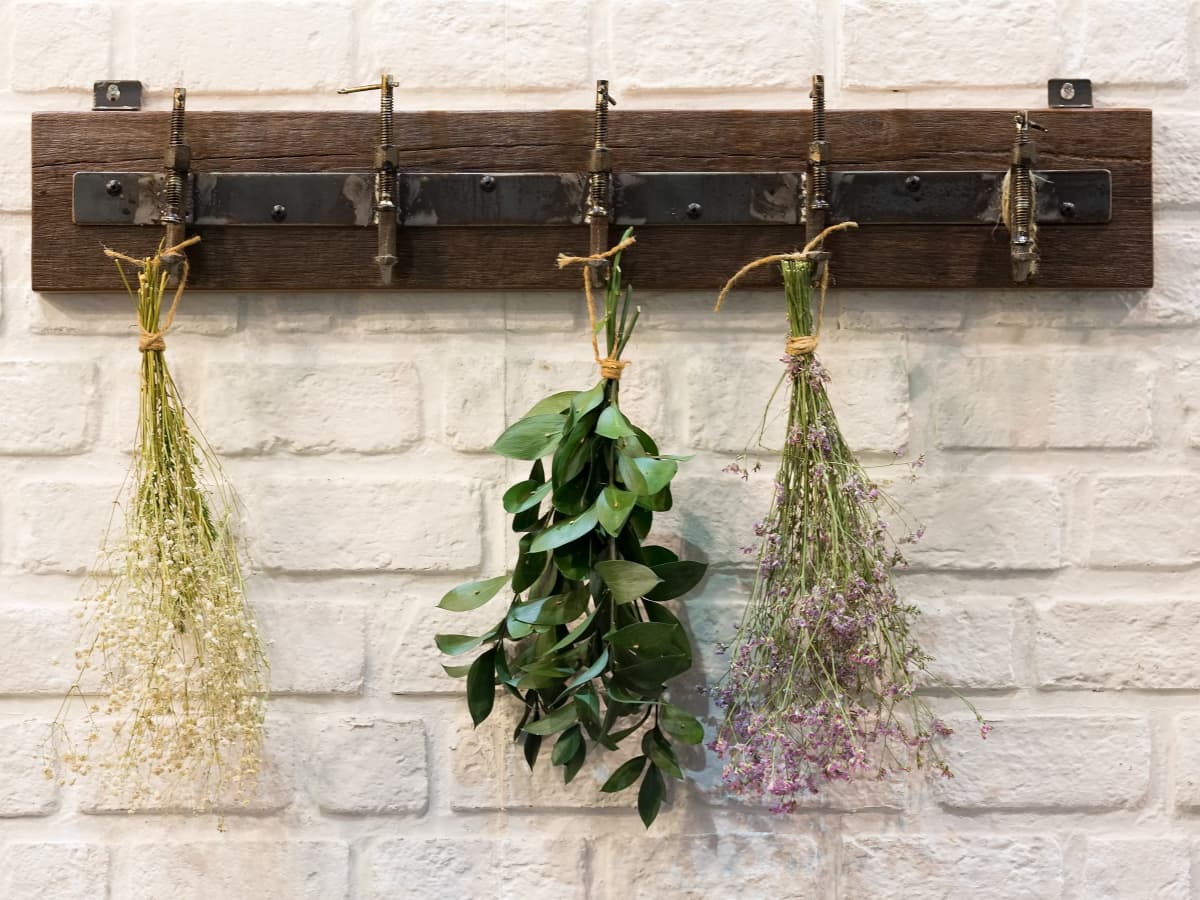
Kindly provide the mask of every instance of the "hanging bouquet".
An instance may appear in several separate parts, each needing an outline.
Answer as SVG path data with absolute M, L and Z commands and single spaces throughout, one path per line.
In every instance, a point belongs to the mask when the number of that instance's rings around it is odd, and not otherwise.
M 455 657 L 485 647 L 470 665 L 446 666 L 448 674 L 466 678 L 468 708 L 476 727 L 491 714 L 498 687 L 524 705 L 513 739 L 522 743 L 525 759 L 533 769 L 545 744 L 552 740 L 551 763 L 563 767 L 565 783 L 573 780 L 594 748 L 614 749 L 639 732 L 641 753 L 618 767 L 600 790 L 618 792 L 641 780 L 636 806 L 647 828 L 657 816 L 665 794 L 664 775 L 683 779 L 673 742 L 700 744 L 704 732 L 698 720 L 665 699 L 667 681 L 689 670 L 693 654 L 686 631 L 664 602 L 686 594 L 703 578 L 704 564 L 681 560 L 665 547 L 645 544 L 655 512 L 670 510 L 678 458 L 662 455 L 653 439 L 624 416 L 618 398 L 623 353 L 639 317 L 621 283 L 621 251 L 635 241 L 628 230 L 616 248 L 594 257 L 560 257 L 560 266 L 612 259 L 602 320 L 596 323 L 588 271 L 584 272 L 594 353 L 603 377 L 591 390 L 556 393 L 538 403 L 499 436 L 492 449 L 501 456 L 533 462 L 528 477 L 506 490 L 502 502 L 521 538 L 512 573 L 459 586 L 442 598 L 439 607 L 457 612 L 481 607 L 508 585 L 514 595 L 503 618 L 481 635 L 440 634 L 435 641 L 443 652 Z M 595 334 L 605 332 L 607 353 L 601 358 Z
M 266 662 L 254 619 L 246 603 L 231 519 L 234 501 L 217 461 L 186 411 L 166 362 L 164 334 L 170 327 L 186 283 L 187 263 L 180 253 L 198 237 L 143 260 L 108 251 L 136 307 L 141 336 L 140 407 L 132 467 L 123 489 L 124 527 L 118 537 L 107 536 L 84 606 L 84 640 L 76 655 L 78 678 L 68 698 L 81 697 L 88 708 L 82 740 L 66 726 L 71 704 L 66 701 L 56 723 L 59 756 L 73 773 L 86 776 L 98 768 L 104 788 L 131 808 L 181 801 L 201 811 L 230 798 L 245 799 L 259 771 L 266 687 Z M 165 321 L 160 323 L 172 256 L 183 266 Z M 84 696 L 84 678 L 98 670 L 102 700 Z M 137 289 L 130 282 L 121 263 L 137 267 Z
M 919 539 L 920 529 L 894 539 L 883 516 L 900 512 L 858 462 L 842 435 L 826 387 L 830 377 L 815 355 L 820 309 L 814 324 L 811 295 L 821 236 L 802 253 L 770 257 L 743 268 L 720 295 L 723 300 L 733 282 L 752 267 L 769 261 L 781 261 L 790 328 L 783 378 L 789 389 L 787 430 L 772 501 L 764 519 L 756 525 L 757 569 L 749 602 L 729 655 L 729 671 L 712 692 L 725 717 L 710 747 L 724 760 L 723 778 L 737 796 L 769 799 L 773 811 L 793 811 L 799 797 L 816 792 L 825 783 L 860 777 L 880 778 L 915 766 L 951 774 L 933 739 L 952 733 L 916 691 L 930 661 L 912 634 L 917 610 L 899 599 L 890 574 L 905 563 L 899 545 Z M 743 478 L 748 476 L 743 460 L 728 467 Z M 828 271 L 819 282 L 822 304 Z M 989 727 L 976 712 L 984 736 Z

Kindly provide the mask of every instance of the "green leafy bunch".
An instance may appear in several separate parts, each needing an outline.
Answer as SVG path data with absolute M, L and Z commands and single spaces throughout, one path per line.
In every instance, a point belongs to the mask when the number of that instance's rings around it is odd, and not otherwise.
M 704 729 L 694 717 L 664 699 L 667 682 L 691 668 L 692 650 L 687 632 L 663 602 L 683 596 L 702 580 L 705 564 L 681 560 L 666 547 L 645 544 L 654 514 L 672 508 L 671 487 L 680 458 L 661 455 L 654 440 L 624 416 L 618 402 L 619 379 L 606 377 L 589 390 L 557 393 L 539 402 L 499 437 L 491 449 L 505 457 L 533 462 L 527 478 L 509 487 L 502 500 L 521 541 L 512 573 L 462 585 L 442 597 L 440 608 L 462 612 L 483 606 L 509 584 L 514 596 L 503 618 L 482 635 L 440 634 L 435 641 L 443 652 L 456 657 L 486 647 L 469 665 L 444 667 L 449 674 L 467 679 L 467 705 L 476 727 L 491 714 L 498 686 L 525 705 L 514 734 L 532 770 L 543 746 L 552 738 L 551 764 L 563 767 L 566 784 L 578 774 L 591 748 L 617 749 L 621 742 L 641 731 L 641 753 L 617 768 L 600 790 L 612 793 L 641 781 L 637 808 L 647 828 L 657 816 L 665 793 L 664 774 L 683 779 L 674 743 L 699 744 Z M 595 327 L 606 332 L 608 372 L 615 370 L 639 316 L 621 282 L 620 252 L 613 259 L 605 297 L 605 314 Z

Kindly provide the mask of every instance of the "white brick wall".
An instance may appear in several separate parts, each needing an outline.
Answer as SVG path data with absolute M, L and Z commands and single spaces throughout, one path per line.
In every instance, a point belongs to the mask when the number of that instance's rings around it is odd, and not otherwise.
M 207 3 L 21 0 L 0 7 L 0 898 L 23 900 L 274 898 L 724 898 L 1182 900 L 1200 892 L 1200 512 L 1200 0 L 760 0 L 722 5 L 691 0 L 223 0 Z M 77 596 L 125 466 L 135 416 L 136 358 L 130 309 L 120 295 L 38 296 L 29 290 L 29 114 L 36 109 L 88 109 L 93 78 L 140 77 L 156 110 L 181 79 L 194 109 L 370 109 L 332 89 L 373 79 L 386 66 L 400 78 L 399 105 L 409 109 L 588 107 L 593 78 L 607 76 L 622 107 L 803 107 L 810 73 L 825 72 L 831 107 L 1040 107 L 1047 76 L 1092 76 L 1100 105 L 1154 107 L 1157 286 L 1144 292 L 832 292 L 822 348 L 847 434 L 873 465 L 928 456 L 917 483 L 896 470 L 893 490 L 928 528 L 902 580 L 942 683 L 966 693 L 997 725 L 984 743 L 944 689 L 933 696 L 961 728 L 948 747 L 955 780 L 911 779 L 824 793 L 786 820 L 726 797 L 710 754 L 684 754 L 689 775 L 648 837 L 624 797 L 594 791 L 621 758 L 603 755 L 565 790 L 556 771 L 530 775 L 511 745 L 508 710 L 473 732 L 456 682 L 442 675 L 431 635 L 492 620 L 489 610 L 455 618 L 432 607 L 460 579 L 500 571 L 512 542 L 498 497 L 517 469 L 485 452 L 500 429 L 546 391 L 589 385 L 595 376 L 574 278 L 553 294 L 189 295 L 169 350 L 183 388 L 241 492 L 253 571 L 248 585 L 270 643 L 273 690 L 264 792 L 248 809 L 230 808 L 226 828 L 164 808 L 129 817 L 87 787 L 45 780 L 41 752 L 71 667 Z M 721 672 L 713 642 L 730 637 L 749 586 L 743 546 L 771 491 L 767 477 L 745 485 L 719 471 L 749 440 L 779 368 L 782 315 L 774 292 L 749 292 L 717 317 L 709 293 L 643 292 L 644 316 L 622 392 L 634 416 L 672 452 L 697 454 L 677 479 L 677 510 L 656 520 L 662 542 L 711 561 L 710 577 L 681 608 L 697 642 L 696 684 Z M 680 701 L 699 712 L 704 700 L 682 688 Z

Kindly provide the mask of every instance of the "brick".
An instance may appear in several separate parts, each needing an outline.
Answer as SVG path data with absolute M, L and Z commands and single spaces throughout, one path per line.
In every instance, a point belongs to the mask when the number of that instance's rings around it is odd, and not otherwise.
M 468 356 L 453 355 L 442 361 L 439 367 L 442 377 L 442 431 L 450 447 L 458 451 L 479 452 L 488 450 L 506 426 L 504 397 L 505 389 L 505 366 L 502 347 L 492 352 L 481 351 Z
M 1200 561 L 1200 544 L 1194 539 L 1195 511 L 1200 505 L 1200 478 L 1184 475 L 1103 477 L 1096 481 L 1091 511 L 1092 537 L 1089 560 L 1093 566 L 1166 566 L 1185 565 Z
M 848 897 L 869 897 L 873 900 L 905 900 L 915 897 L 931 900 L 951 900 L 967 893 L 975 900 L 1043 900 L 1061 896 L 1064 880 L 1062 849 L 1055 840 L 1032 835 L 957 837 L 945 833 L 912 836 L 862 835 L 844 839 L 840 883 L 841 894 Z
M 401 886 L 408 897 L 493 897 L 497 900 L 522 900 L 545 897 L 582 900 L 587 895 L 584 841 L 574 838 L 551 839 L 531 836 L 508 839 L 442 837 L 405 837 L 377 840 L 365 850 L 365 881 L 361 896 L 366 900 L 393 900 Z
M 1169 208 L 1180 207 L 1194 207 L 1200 204 L 1200 114 L 1187 113 L 1170 110 L 1155 110 L 1153 124 L 1154 165 L 1155 169 L 1154 194 L 1156 206 Z
M 31 119 L 28 115 L 0 117 L 0 211 L 23 212 L 30 210 L 32 205 Z
M 255 557 L 268 569 L 291 571 L 356 571 L 401 570 L 460 571 L 476 568 L 482 559 L 481 510 L 478 486 L 465 481 L 438 478 L 373 480 L 331 477 L 270 480 L 258 486 L 249 533 L 255 535 Z
M 324 717 L 319 725 L 315 744 L 319 770 L 315 791 L 320 810 L 327 813 L 362 815 L 376 814 L 421 813 L 427 805 L 428 789 L 424 727 L 420 721 L 359 717 Z
M 811 0 L 796 2 L 769 0 L 753 4 L 702 5 L 677 3 L 670 0 L 616 0 L 610 9 L 613 56 L 622 66 L 621 79 L 613 85 L 629 91 L 662 90 L 707 91 L 734 88 L 769 89 L 807 84 L 807 73 L 820 54 L 816 36 L 821 32 L 809 24 L 817 19 L 819 5 Z
M 126 787 L 107 787 L 99 773 L 79 778 L 78 807 L 83 814 L 99 816 L 126 816 L 134 812 L 140 815 L 193 815 L 202 807 L 213 822 L 216 815 L 257 817 L 270 813 L 277 813 L 292 805 L 299 778 L 299 769 L 309 750 L 295 719 L 269 713 L 265 724 L 260 771 L 257 784 L 242 795 L 231 785 L 215 798 L 198 782 L 174 781 L 157 778 L 147 773 L 143 783 L 147 789 L 133 810 Z M 77 743 L 86 735 L 88 721 L 80 717 L 71 724 Z M 102 721 L 97 729 L 102 737 L 108 733 L 108 726 Z M 100 745 L 96 759 L 107 749 Z
M 1050 478 L 976 476 L 939 478 L 920 474 L 915 482 L 904 481 L 882 485 L 902 505 L 907 523 L 927 523 L 927 531 L 916 545 L 905 545 L 905 555 L 915 568 L 974 570 L 1050 570 L 1062 565 L 1063 500 L 1058 484 Z M 902 522 L 891 522 L 897 537 Z
M 922 649 L 934 658 L 928 667 L 932 681 L 962 689 L 1008 689 L 1016 686 L 1013 664 L 1013 646 L 1017 604 L 1013 599 L 979 594 L 941 593 L 927 598 L 914 591 L 910 593 L 901 592 L 921 609 L 915 627 L 916 638 Z
M 586 90 L 592 83 L 588 66 L 580 61 L 587 59 L 592 49 L 592 30 L 589 26 L 590 11 L 588 0 L 563 0 L 550 4 L 537 0 L 504 0 L 504 86 L 507 91 L 532 90 Z M 429 6 L 426 2 L 417 4 L 422 8 Z
M 287 365 L 257 362 L 247 364 L 224 362 L 209 364 L 202 386 L 202 401 L 197 413 L 213 446 L 223 454 L 256 454 L 283 451 L 304 454 L 339 452 L 378 453 L 402 451 L 421 437 L 421 387 L 417 370 L 410 362 L 341 364 L 323 360 L 319 364 Z
M 1187 900 L 1192 896 L 1189 866 L 1189 844 L 1184 840 L 1162 836 L 1151 839 L 1119 839 L 1096 837 L 1088 837 L 1080 896 L 1091 898 L 1121 898 L 1144 897 L 1156 900 Z
M 1173 798 L 1175 806 L 1181 809 L 1192 811 L 1200 809 L 1200 715 L 1192 714 L 1175 716 L 1172 725 L 1172 734 L 1175 754 L 1173 764 Z
M 754 534 L 754 526 L 769 510 L 776 461 L 768 457 L 763 463 L 763 469 L 745 481 L 733 474 L 699 475 L 687 467 L 699 468 L 696 461 L 682 464 L 681 474 L 672 485 L 674 507 L 672 511 L 656 515 L 649 541 L 668 546 L 686 558 L 709 563 L 715 566 L 728 565 L 749 568 L 756 566 L 758 539 Z M 752 553 L 743 553 L 743 547 L 753 547 Z
M 688 395 L 688 443 L 699 448 L 731 454 L 758 449 L 758 437 L 767 404 L 783 372 L 779 340 L 754 345 L 750 353 L 693 357 L 686 369 Z M 840 426 L 849 444 L 859 452 L 893 452 L 907 444 L 909 395 L 907 373 L 900 355 L 874 356 L 852 356 L 840 348 L 820 353 L 832 376 L 829 391 Z M 771 449 L 780 450 L 786 437 L 789 384 L 784 382 L 772 402 L 762 443 Z M 747 357 L 758 362 L 746 364 Z
M 238 841 L 168 841 L 126 845 L 122 876 L 114 885 L 113 895 L 132 900 L 161 900 L 165 898 L 254 897 L 260 900 L 344 900 L 349 897 L 349 847 L 342 841 L 277 840 L 269 841 L 243 839 Z
M 1155 388 L 1155 370 L 1150 360 L 1125 354 L 1049 352 L 1037 355 L 953 356 L 935 363 L 925 375 L 934 392 L 934 425 L 939 446 L 950 448 L 1043 448 L 1144 447 L 1152 441 L 1151 399 Z
M 1121 0 L 1086 0 L 1071 47 L 1077 57 L 1076 70 L 1082 63 L 1094 83 L 1102 85 L 1126 84 L 1141 85 L 1182 85 L 1188 83 L 1188 30 L 1184 24 L 1195 19 L 1195 10 L 1189 0 L 1146 0 L 1139 4 L 1137 18 L 1130 19 Z
M 1040 810 L 1057 812 L 1137 807 L 1144 799 L 1149 785 L 1151 740 L 1147 720 L 1130 716 L 1048 716 L 988 718 L 996 725 L 986 740 L 980 740 L 974 719 L 962 715 L 948 720 L 958 733 L 945 743 L 945 757 L 955 777 L 934 779 L 933 792 L 945 808 L 972 810 Z
M 828 322 L 830 305 L 836 302 L 837 324 L 841 329 L 892 333 L 899 332 L 954 330 L 960 327 L 964 319 L 964 310 L 978 304 L 978 292 L 935 291 L 889 290 L 885 292 L 839 288 L 830 294 L 826 316 Z
M 442 654 L 435 644 L 435 635 L 440 633 L 481 634 L 505 617 L 512 594 L 506 589 L 482 607 L 468 612 L 452 612 L 436 608 L 435 604 L 445 592 L 456 585 L 447 583 L 427 592 L 409 594 L 402 601 L 402 607 L 379 621 L 377 630 L 388 629 L 389 643 L 385 651 L 388 661 L 387 679 L 392 693 L 403 694 L 418 693 L 453 694 L 465 692 L 465 680 L 453 678 L 445 673 L 441 665 L 460 662 Z
M 504 301 L 481 302 L 482 296 L 479 292 L 436 292 L 406 291 L 402 304 L 389 294 L 374 294 L 361 298 L 361 312 L 355 315 L 356 324 L 368 333 L 411 333 L 429 335 L 488 334 L 503 333 L 507 327 Z M 465 345 L 455 343 L 445 355 L 465 355 Z M 394 7 L 390 7 L 389 19 L 397 21 Z M 386 64 L 392 65 L 394 58 Z
M 1200 447 L 1200 360 L 1177 361 L 1179 403 L 1182 407 L 1185 439 L 1191 447 Z
M 84 2 L 30 2 L 16 4 L 12 12 L 11 55 L 11 84 L 16 91 L 33 91 L 59 89 L 90 89 L 93 81 L 109 71 L 109 48 L 113 35 L 113 18 L 108 4 Z M 52 59 L 46 59 L 49 46 L 52 47 Z M 51 34 L 53 38 L 52 45 L 46 40 Z
M 104 335 L 124 338 L 117 351 L 133 357 L 137 343 L 136 318 L 125 295 L 57 294 L 30 294 L 30 330 L 37 334 L 60 335 Z M 232 334 L 238 326 L 238 301 L 235 295 L 205 293 L 189 293 L 181 303 L 178 314 L 166 338 L 173 372 L 177 367 L 177 357 L 197 345 L 194 341 L 185 340 L 185 336 L 200 335 L 216 336 Z M 130 382 L 136 390 L 136 367 L 130 367 Z M 122 291 L 122 285 L 114 272 L 113 291 Z
M 1193 600 L 1133 601 L 1100 599 L 1043 603 L 1037 609 L 1036 657 L 1039 682 L 1043 687 L 1174 690 L 1200 688 L 1200 612 Z
M 131 67 L 151 89 L 164 90 L 180 83 L 197 92 L 247 93 L 323 91 L 360 83 L 362 67 L 349 68 L 348 48 L 353 46 L 352 11 L 349 2 L 291 2 L 287 0 L 217 0 L 198 7 L 183 7 L 164 17 L 155 3 L 136 3 L 129 15 L 136 24 Z
M 90 442 L 89 415 L 96 393 L 96 369 L 92 363 L 49 363 L 23 361 L 0 363 L 0 420 L 5 423 L 0 435 L 0 454 L 57 455 L 77 453 L 87 448 Z
M 815 842 L 811 838 L 787 833 L 722 833 L 659 838 L 641 836 L 607 836 L 599 842 L 601 883 L 605 897 L 653 898 L 708 898 L 716 896 L 779 897 L 821 896 L 828 886 Z
M 951 4 L 932 4 L 919 0 L 846 0 L 841 9 L 842 83 L 844 87 L 886 89 L 940 86 L 1043 86 L 1048 78 L 1055 76 L 1055 61 L 1061 58 L 1059 27 L 1040 0 L 1008 0 L 1002 3 L 989 3 L 965 16 L 961 7 Z M 953 41 L 953 52 L 939 53 L 935 63 L 926 52 L 882 53 L 881 48 L 924 48 L 934 35 Z M 1037 47 L 1039 51 L 1015 66 L 1007 55 L 995 52 L 997 47 Z
M 0 818 L 51 815 L 58 807 L 59 788 L 55 781 L 44 774 L 44 768 L 58 768 L 47 760 L 47 754 L 52 753 L 49 742 L 50 730 L 47 722 L 7 717 L 0 722 Z
M 1132 326 L 1173 326 L 1200 323 L 1200 293 L 1195 266 L 1191 262 L 1200 256 L 1200 236 L 1194 232 L 1160 228 L 1154 232 L 1154 286 L 1148 290 L 1116 294 L 1114 299 L 1122 304 L 1120 324 Z
M 250 589 L 247 593 L 259 618 L 262 636 L 268 643 L 268 656 L 270 663 L 270 687 L 273 694 L 353 694 L 362 690 L 366 661 L 366 610 L 363 604 L 325 601 L 314 598 L 289 598 L 282 600 L 263 600 Z
M 20 842 L 5 845 L 0 851 L 0 895 L 23 900 L 105 900 L 108 896 L 109 857 L 106 847 L 82 843 L 50 842 L 44 843 Z
M 407 89 L 453 89 L 478 92 L 499 89 L 506 83 L 505 32 L 505 3 L 459 3 L 452 0 L 400 0 L 393 3 L 374 4 L 365 11 L 358 29 L 357 64 L 365 71 L 389 70 L 394 73 L 400 85 Z M 406 23 L 404 28 L 396 28 L 398 22 Z
M 74 680 L 75 672 L 74 662 L 75 642 L 81 624 L 74 618 L 74 608 L 18 604 L 9 599 L 0 609 L 0 646 L 5 647 L 5 653 L 0 655 L 0 694 L 64 693 Z
M 113 520 L 112 540 L 117 543 L 121 529 L 121 513 L 115 505 L 119 486 L 117 482 L 31 481 L 19 485 L 9 495 L 6 534 L 13 536 L 5 545 L 5 556 L 26 571 L 77 574 L 85 572 L 97 564 L 97 553 L 109 524 Z

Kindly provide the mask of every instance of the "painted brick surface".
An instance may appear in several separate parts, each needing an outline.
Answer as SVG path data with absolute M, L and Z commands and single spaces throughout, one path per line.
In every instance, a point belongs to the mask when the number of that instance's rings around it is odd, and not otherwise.
M 757 0 L 728 4 L 657 0 L 232 0 L 166 5 L 145 0 L 17 0 L 0 4 L 0 841 L 0 896 L 34 900 L 500 898 L 535 900 L 701 897 L 1168 900 L 1196 895 L 1200 798 L 1200 597 L 1200 0 L 952 0 Z M 222 803 L 223 834 L 214 815 L 185 816 L 181 799 L 132 815 L 89 783 L 43 775 L 49 725 L 72 678 L 77 605 L 127 463 L 136 420 L 136 327 L 114 274 L 113 293 L 41 296 L 30 290 L 30 113 L 90 108 L 92 80 L 118 76 L 145 80 L 148 109 L 165 110 L 173 84 L 189 88 L 189 109 L 375 109 L 373 96 L 337 97 L 333 89 L 376 79 L 383 69 L 397 76 L 400 109 L 590 108 L 594 79 L 606 77 L 623 108 L 805 108 L 810 73 L 826 73 L 830 108 L 1040 107 L 1047 77 L 1092 77 L 1098 105 L 1154 107 L 1155 286 L 1145 291 L 829 291 L 820 350 L 844 432 L 924 533 L 899 581 L 902 597 L 922 610 L 915 633 L 932 656 L 933 703 L 958 732 L 943 745 L 955 779 L 908 777 L 824 788 L 788 819 L 726 794 L 717 758 L 701 745 L 680 754 L 690 784 L 670 786 L 670 804 L 648 834 L 632 809 L 634 793 L 600 794 L 598 787 L 635 748 L 595 754 L 567 788 L 558 769 L 530 773 L 513 741 L 515 700 L 500 697 L 491 720 L 472 729 L 459 680 L 444 674 L 433 634 L 482 631 L 499 619 L 506 596 L 465 615 L 435 609 L 457 582 L 504 572 L 515 546 L 499 497 L 528 467 L 487 452 L 499 432 L 544 395 L 596 381 L 577 272 L 553 292 L 490 291 L 473 293 L 188 294 L 167 340 L 173 372 L 244 502 L 248 593 L 269 644 L 272 692 L 262 787 L 246 806 Z M 740 290 L 718 317 L 711 291 L 636 291 L 643 310 L 620 391 L 623 407 L 682 463 L 672 511 L 655 516 L 653 540 L 712 567 L 695 594 L 672 605 L 695 639 L 695 665 L 670 696 L 700 717 L 711 740 L 721 713 L 696 689 L 720 679 L 754 576 L 753 527 L 769 507 L 776 456 L 750 446 L 764 466 L 747 483 L 720 470 L 752 440 L 779 370 L 784 319 L 778 290 Z M 986 742 L 950 690 L 962 691 L 995 726 Z M 680 151 L 702 157 L 707 136 L 699 133 Z M 765 442 L 779 446 L 784 425 L 769 419 Z M 923 453 L 928 464 L 912 482 L 906 465 Z

